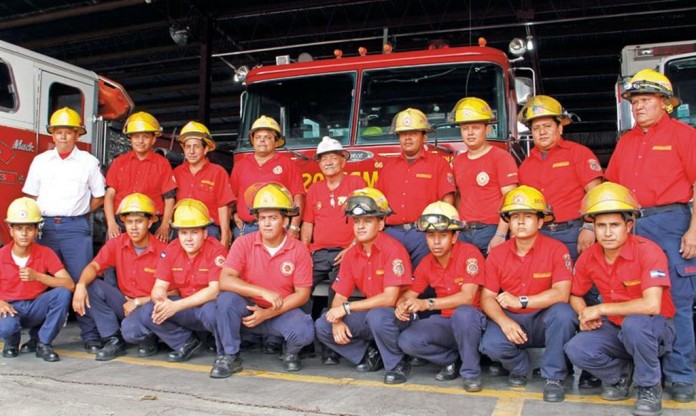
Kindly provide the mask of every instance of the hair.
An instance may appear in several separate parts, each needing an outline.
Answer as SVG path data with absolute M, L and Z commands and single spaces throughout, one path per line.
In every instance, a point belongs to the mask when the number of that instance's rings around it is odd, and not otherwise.
M 595 214 L 590 215 L 588 216 L 592 219 L 593 223 L 598 215 L 607 214 L 619 214 L 626 223 L 633 221 L 635 221 L 635 213 L 630 211 L 612 211 L 608 212 L 603 212 Z
M 154 217 L 152 216 L 154 215 L 144 212 L 127 212 L 129 213 L 125 213 L 119 214 L 119 217 L 127 217 L 130 215 L 141 215 L 149 219 Z

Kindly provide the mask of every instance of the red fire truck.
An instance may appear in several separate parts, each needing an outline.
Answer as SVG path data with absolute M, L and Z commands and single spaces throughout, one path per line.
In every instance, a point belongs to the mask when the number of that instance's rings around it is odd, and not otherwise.
M 452 110 L 458 99 L 473 95 L 487 101 L 496 115 L 497 122 L 490 133 L 489 140 L 513 153 L 520 160 L 523 156 L 522 143 L 517 140 L 516 105 L 531 92 L 531 87 L 521 88 L 530 83 L 515 78 L 507 55 L 499 50 L 483 46 L 446 48 L 396 53 L 367 54 L 351 57 L 341 57 L 341 51 L 334 52 L 337 58 L 257 67 L 249 71 L 246 77 L 247 90 L 242 97 L 242 120 L 235 158 L 253 150 L 247 136 L 252 122 L 261 115 L 271 116 L 279 122 L 286 137 L 286 145 L 278 150 L 290 152 L 301 169 L 305 188 L 323 177 L 312 157 L 323 136 L 329 136 L 340 141 L 352 156 L 346 166 L 348 173 L 362 176 L 368 185 L 374 185 L 384 157 L 396 156 L 400 151 L 397 138 L 389 129 L 395 113 L 410 107 L 418 108 L 426 114 L 435 131 L 429 134 L 428 151 L 439 154 L 450 160 L 464 148 L 458 126 L 452 124 Z
M 87 133 L 79 138 L 78 147 L 89 151 L 103 162 L 106 156 L 106 137 L 109 120 L 124 119 L 133 108 L 133 102 L 120 85 L 92 72 L 22 48 L 5 42 L 0 42 L 0 215 L 4 216 L 11 201 L 23 195 L 21 191 L 32 160 L 39 153 L 53 147 L 53 142 L 46 128 L 50 116 L 54 110 L 67 106 L 77 111 L 82 117 Z M 7 243 L 10 239 L 7 226 L 0 228 L 0 243 Z

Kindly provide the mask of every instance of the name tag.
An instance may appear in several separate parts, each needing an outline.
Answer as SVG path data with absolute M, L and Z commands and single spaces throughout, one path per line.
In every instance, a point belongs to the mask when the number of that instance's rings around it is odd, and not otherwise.
M 540 278 L 548 278 L 552 276 L 552 273 L 550 272 L 546 272 L 544 273 L 533 273 L 533 278 L 537 279 Z
M 201 272 L 207 272 L 210 270 L 207 268 L 199 268 L 198 271 Z
M 183 268 L 173 268 L 170 270 L 175 271 L 179 272 L 177 271 L 183 271 Z
M 375 274 L 379 275 L 383 275 L 385 274 L 384 270 L 377 270 L 376 269 Z
M 155 271 L 155 269 L 146 267 L 143 270 L 144 272 L 149 273 L 154 273 Z
M 201 180 L 201 183 L 206 185 L 213 186 L 215 185 L 214 181 L 206 180 Z
M 416 177 L 419 178 L 424 178 L 428 179 L 432 178 L 432 176 L 431 174 L 419 173 L 421 174 L 416 174 Z
M 623 281 L 623 285 L 627 287 L 640 285 L 641 284 L 641 280 L 639 279 L 640 280 Z
M 670 145 L 657 145 L 652 147 L 652 150 L 659 151 L 670 151 L 672 150 L 672 146 Z
M 561 167 L 565 167 L 570 165 L 569 161 L 564 161 L 562 162 L 558 162 L 553 164 L 552 167 L 553 168 Z

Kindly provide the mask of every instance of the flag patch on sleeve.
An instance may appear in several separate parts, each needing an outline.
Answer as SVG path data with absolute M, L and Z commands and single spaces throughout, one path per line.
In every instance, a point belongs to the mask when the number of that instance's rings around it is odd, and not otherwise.
M 665 271 L 660 270 L 651 270 L 650 273 L 650 277 L 653 278 L 663 278 L 667 276 Z

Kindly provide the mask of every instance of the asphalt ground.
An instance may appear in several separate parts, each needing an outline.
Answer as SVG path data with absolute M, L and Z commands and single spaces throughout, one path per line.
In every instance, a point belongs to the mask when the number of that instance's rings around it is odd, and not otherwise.
M 578 392 L 576 380 L 567 380 L 567 399 L 562 403 L 545 403 L 542 399 L 543 379 L 532 377 L 525 388 L 509 388 L 504 377 L 492 377 L 484 367 L 483 392 L 467 393 L 462 389 L 460 380 L 440 382 L 433 379 L 439 368 L 430 364 L 412 369 L 408 383 L 388 387 L 383 383 L 384 371 L 373 373 L 359 373 L 343 359 L 338 366 L 323 366 L 318 358 L 304 358 L 302 371 L 294 373 L 284 372 L 282 361 L 275 355 L 264 354 L 260 351 L 243 351 L 244 371 L 222 380 L 210 379 L 208 374 L 216 355 L 200 349 L 188 363 L 167 363 L 165 350 L 153 357 L 138 359 L 135 345 L 130 347 L 127 355 L 108 362 L 98 362 L 82 348 L 78 329 L 72 321 L 60 334 L 53 344 L 61 356 L 61 362 L 47 363 L 30 354 L 21 354 L 15 359 L 0 358 L 0 408 L 2 415 L 182 415 L 406 415 L 577 416 L 581 415 L 614 416 L 629 415 L 634 399 L 610 403 L 599 398 L 599 391 Z M 672 401 L 666 393 L 663 403 L 664 416 L 696 415 L 696 402 L 684 404 Z

